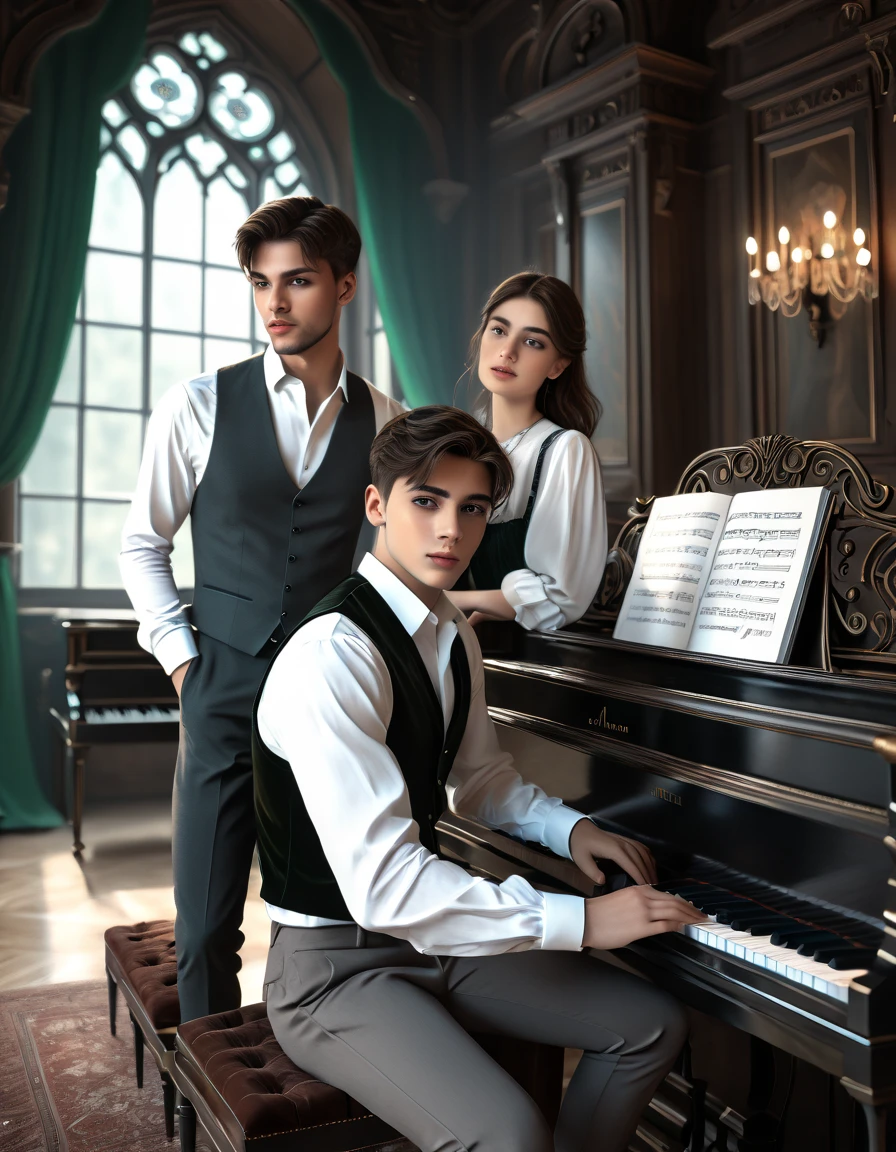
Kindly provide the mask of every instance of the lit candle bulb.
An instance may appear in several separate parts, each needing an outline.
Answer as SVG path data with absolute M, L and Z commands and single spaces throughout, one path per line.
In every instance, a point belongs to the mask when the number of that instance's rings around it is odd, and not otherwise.
M 821 252 L 821 256 L 826 259 L 833 257 L 834 251 L 833 245 L 828 242 L 822 243 Z
M 836 214 L 833 211 L 829 210 L 824 213 L 823 220 L 824 227 L 830 230 L 836 226 L 837 220 Z
M 865 267 L 871 262 L 871 253 L 867 248 L 861 247 L 857 253 L 856 260 L 859 265 Z
M 779 271 L 780 267 L 780 259 L 778 253 L 774 251 L 769 251 L 766 256 L 766 266 L 768 271 L 773 273 Z
M 746 251 L 749 255 L 755 255 L 758 251 L 758 244 L 755 238 L 751 236 L 749 236 L 746 241 L 745 245 Z
M 803 251 L 801 247 L 797 247 L 793 249 L 791 255 L 792 261 L 796 264 L 800 264 L 803 260 Z
M 778 235 L 778 239 L 781 244 L 784 245 L 788 244 L 790 239 L 790 234 L 786 226 L 782 226 L 779 230 Z
M 861 228 L 857 228 L 853 235 L 853 240 L 857 247 L 863 247 L 865 240 L 865 233 Z

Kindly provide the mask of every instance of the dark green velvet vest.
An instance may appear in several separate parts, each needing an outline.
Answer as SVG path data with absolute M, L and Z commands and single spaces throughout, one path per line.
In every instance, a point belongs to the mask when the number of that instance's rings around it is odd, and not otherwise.
M 386 602 L 365 578 L 355 573 L 317 604 L 302 623 L 332 612 L 344 614 L 367 635 L 383 658 L 391 679 L 394 706 L 385 741 L 398 762 L 408 789 L 412 814 L 419 826 L 421 843 L 432 852 L 437 852 L 434 826 L 446 808 L 445 784 L 466 727 L 471 693 L 470 669 L 462 637 L 455 638 L 450 657 L 455 689 L 454 709 L 446 734 L 442 709 L 427 670 L 413 640 Z M 298 913 L 348 921 L 353 920 L 330 868 L 289 763 L 271 752 L 259 737 L 256 711 L 270 667 L 261 684 L 253 711 L 252 746 L 258 847 L 262 878 L 261 896 L 270 904 Z
M 527 567 L 525 559 L 525 542 L 532 513 L 539 486 L 545 455 L 549 447 L 562 433 L 564 429 L 558 429 L 546 437 L 539 450 L 528 500 L 523 516 L 500 523 L 490 523 L 486 528 L 483 540 L 473 557 L 469 570 L 476 589 L 483 590 L 499 589 L 506 574 Z

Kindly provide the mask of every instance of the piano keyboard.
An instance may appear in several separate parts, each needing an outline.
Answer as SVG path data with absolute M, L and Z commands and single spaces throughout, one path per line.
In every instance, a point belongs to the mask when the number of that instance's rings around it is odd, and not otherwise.
M 95 708 L 86 708 L 84 712 L 84 721 L 89 724 L 126 724 L 149 723 L 178 723 L 180 714 L 178 707 L 164 707 L 146 706 L 141 707 L 115 708 L 111 707 Z
M 707 920 L 684 927 L 684 934 L 700 943 L 836 1000 L 847 1002 L 850 981 L 866 973 L 875 956 L 875 949 L 845 933 L 837 918 L 820 910 L 814 911 L 812 921 L 802 917 L 807 908 L 802 901 L 792 901 L 790 905 L 770 907 L 750 898 L 698 881 L 678 881 L 662 885 L 707 913 Z

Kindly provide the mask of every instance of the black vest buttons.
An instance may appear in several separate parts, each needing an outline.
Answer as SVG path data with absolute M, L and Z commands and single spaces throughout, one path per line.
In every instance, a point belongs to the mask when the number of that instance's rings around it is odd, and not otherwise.
M 281 613 L 281 617 L 285 617 L 287 616 L 287 612 L 286 611 L 282 611 Z
M 278 643 L 278 638 L 275 636 L 270 637 L 271 643 L 275 644 Z
M 297 556 L 293 555 L 289 555 L 288 558 L 288 562 L 290 563 L 295 562 Z
M 440 786 L 442 786 L 444 782 L 443 781 L 440 777 L 438 780 L 437 778 L 437 784 Z
M 291 591 L 291 587 L 290 585 L 286 585 L 285 588 L 285 592 L 289 592 Z
M 295 506 L 296 508 L 300 508 L 303 506 L 303 502 L 299 500 L 295 500 Z

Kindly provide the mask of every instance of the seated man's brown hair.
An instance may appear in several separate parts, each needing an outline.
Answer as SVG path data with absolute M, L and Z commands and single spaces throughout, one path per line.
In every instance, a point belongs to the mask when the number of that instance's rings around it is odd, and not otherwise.
M 238 262 L 246 272 L 250 269 L 254 251 L 261 243 L 287 240 L 299 243 L 307 260 L 315 264 L 320 260 L 327 260 L 337 281 L 356 268 L 361 248 L 361 238 L 353 221 L 338 207 L 324 203 L 316 196 L 288 197 L 267 202 L 255 210 L 237 231 L 235 245 Z
M 370 452 L 371 479 L 384 501 L 388 499 L 396 480 L 406 480 L 411 488 L 426 483 L 433 470 L 444 455 L 451 454 L 483 463 L 492 477 L 492 502 L 495 507 L 502 503 L 510 493 L 513 477 L 511 462 L 492 433 L 466 412 L 453 406 L 422 406 L 400 414 L 384 425 L 374 440 Z

